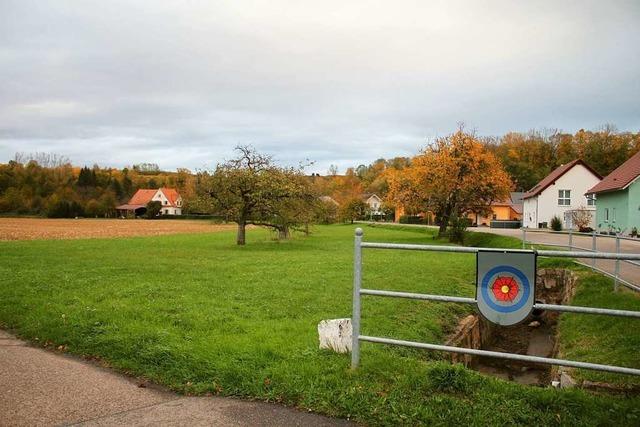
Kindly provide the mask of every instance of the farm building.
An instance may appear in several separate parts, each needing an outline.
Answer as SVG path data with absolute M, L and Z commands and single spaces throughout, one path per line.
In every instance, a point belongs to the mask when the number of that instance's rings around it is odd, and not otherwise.
M 366 194 L 361 195 L 362 200 L 368 205 L 370 213 L 374 216 L 378 215 L 382 215 L 382 199 L 375 194 L 364 193 Z
M 572 212 L 582 210 L 595 213 L 595 199 L 585 196 L 588 190 L 600 182 L 602 177 L 580 158 L 556 168 L 523 196 L 523 226 L 529 228 L 547 228 L 550 224 L 552 217 L 557 216 L 563 221 L 563 228 L 573 228 L 572 219 Z
M 490 206 L 491 208 L 491 212 L 490 216 L 485 216 L 478 213 L 471 213 L 467 215 L 472 224 L 478 226 L 490 226 L 492 221 L 519 221 L 522 219 L 523 199 L 522 201 L 523 193 L 519 192 L 512 192 L 508 199 L 492 202 Z
M 608 175 L 600 182 L 588 190 L 587 194 L 593 199 L 597 199 L 596 218 L 595 223 L 598 229 L 630 233 L 632 229 L 640 227 L 640 184 L 637 180 L 640 176 L 640 153 L 637 153 Z
M 182 215 L 182 198 L 176 190 L 171 188 L 160 188 L 158 189 L 141 189 L 136 192 L 127 204 L 121 205 L 116 207 L 118 215 L 123 217 L 138 216 L 144 215 L 147 210 L 147 205 L 149 202 L 156 201 L 160 202 L 161 206 L 160 215 Z

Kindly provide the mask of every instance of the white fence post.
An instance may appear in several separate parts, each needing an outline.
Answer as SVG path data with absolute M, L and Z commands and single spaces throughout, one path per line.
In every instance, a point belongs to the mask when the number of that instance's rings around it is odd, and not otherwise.
M 569 249 L 572 250 L 573 250 L 573 232 L 572 228 L 569 228 Z

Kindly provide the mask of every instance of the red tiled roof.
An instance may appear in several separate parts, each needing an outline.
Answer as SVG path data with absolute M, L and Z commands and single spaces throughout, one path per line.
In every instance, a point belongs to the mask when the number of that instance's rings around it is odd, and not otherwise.
M 592 174 L 602 180 L 602 177 L 596 172 L 587 164 L 583 160 L 579 159 L 576 159 L 564 165 L 562 165 L 557 168 L 544 178 L 530 190 L 523 195 L 523 199 L 527 199 L 538 195 L 576 165 L 581 164 L 592 173 Z
M 146 206 L 152 199 L 155 194 L 156 194 L 157 190 L 153 189 L 139 189 L 133 196 L 127 204 L 134 205 L 142 205 Z
M 170 205 L 176 207 L 177 205 L 176 206 L 177 201 L 180 197 L 179 193 L 174 189 L 172 188 L 160 188 L 160 190 L 165 196 L 168 200 Z
M 638 152 L 617 168 L 591 189 L 587 191 L 587 194 L 619 190 L 625 188 L 640 175 L 640 152 Z
M 128 203 L 128 205 L 138 205 L 145 206 L 152 200 L 153 196 L 157 193 L 158 189 L 139 189 L 133 196 Z M 180 197 L 179 193 L 175 189 L 169 188 L 160 188 L 160 190 L 168 200 L 169 205 L 162 205 L 164 206 L 177 207 L 177 201 Z

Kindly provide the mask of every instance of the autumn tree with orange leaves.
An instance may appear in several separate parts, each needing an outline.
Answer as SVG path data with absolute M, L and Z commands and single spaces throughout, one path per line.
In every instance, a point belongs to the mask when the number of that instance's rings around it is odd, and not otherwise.
M 485 149 L 484 145 L 473 135 L 461 129 L 451 135 L 438 139 L 420 154 L 412 159 L 410 166 L 401 170 L 390 170 L 387 175 L 389 187 L 388 200 L 410 211 L 431 211 L 436 215 L 440 235 L 446 235 L 448 225 L 455 229 L 449 236 L 452 241 L 460 241 L 462 236 L 459 227 L 465 228 L 463 218 L 469 213 L 488 213 L 492 202 L 507 198 L 512 187 L 511 179 L 495 156 Z

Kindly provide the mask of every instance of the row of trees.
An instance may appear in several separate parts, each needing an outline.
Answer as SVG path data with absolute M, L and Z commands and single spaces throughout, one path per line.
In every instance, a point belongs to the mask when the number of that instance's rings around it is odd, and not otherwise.
M 603 176 L 607 175 L 629 158 L 640 150 L 640 132 L 618 132 L 611 124 L 594 131 L 580 130 L 574 134 L 569 134 L 556 130 L 535 130 L 525 133 L 511 132 L 499 137 L 475 137 L 490 152 L 494 154 L 511 178 L 514 185 L 514 191 L 527 191 L 554 169 L 577 158 L 581 158 Z M 337 179 L 325 184 L 325 191 L 337 200 L 351 188 L 357 188 L 361 192 L 369 192 L 384 196 L 390 188 L 384 174 L 387 169 L 403 169 L 411 164 L 412 159 L 404 157 L 389 159 L 379 159 L 369 165 L 362 164 L 346 170 L 345 175 L 338 175 L 335 166 L 329 171 L 328 176 L 334 175 Z M 348 185 L 339 181 L 346 180 Z
M 303 227 L 307 233 L 309 224 L 326 220 L 326 211 L 333 203 L 323 201 L 321 197 L 328 183 L 333 186 L 334 194 L 342 203 L 338 214 L 345 220 L 352 220 L 363 215 L 367 207 L 360 195 L 362 184 L 353 169 L 343 176 L 334 175 L 327 181 L 314 176 L 310 180 L 301 169 L 286 168 L 275 165 L 270 157 L 258 153 L 250 147 L 237 147 L 239 157 L 218 165 L 213 173 L 205 172 L 198 175 L 200 199 L 203 206 L 208 205 L 211 212 L 219 213 L 238 225 L 237 244 L 245 245 L 246 225 L 251 224 L 273 228 L 281 238 L 287 238 L 291 229 Z M 384 181 L 389 202 L 417 212 L 434 212 L 442 235 L 451 227 L 449 234 L 452 241 L 461 241 L 466 224 L 466 214 L 470 212 L 489 213 L 491 201 L 507 198 L 514 184 L 500 162 L 474 135 L 461 131 L 437 140 L 417 156 L 394 167 L 385 167 L 371 182 Z
M 568 134 L 557 131 L 532 131 L 528 133 L 509 133 L 499 138 L 486 138 L 482 139 L 488 150 L 495 154 L 514 181 L 515 188 L 519 191 L 525 191 L 530 189 L 556 167 L 569 162 L 577 158 L 581 158 L 603 176 L 607 175 L 633 155 L 640 150 L 640 133 L 619 132 L 612 126 L 608 125 L 597 131 L 590 131 L 580 130 L 574 134 Z
M 0 213 L 43 215 L 51 217 L 73 217 L 78 216 L 101 217 L 113 216 L 117 205 L 127 201 L 138 188 L 156 188 L 160 186 L 169 186 L 178 188 L 181 193 L 188 196 L 195 194 L 195 177 L 187 170 L 180 170 L 176 173 L 163 173 L 152 175 L 125 168 L 121 170 L 106 168 L 101 168 L 97 166 L 80 168 L 74 167 L 64 158 L 60 156 L 38 153 L 34 155 L 17 154 L 15 159 L 6 164 L 0 164 Z
M 579 131 L 573 135 L 552 131 L 511 133 L 499 138 L 480 138 L 461 129 L 452 135 L 437 140 L 414 158 L 379 159 L 369 165 L 360 165 L 340 174 L 334 166 L 327 176 L 305 176 L 302 169 L 284 168 L 275 165 L 270 157 L 259 154 L 249 147 L 238 147 L 240 157 L 219 165 L 214 171 L 194 174 L 183 168 L 172 174 L 161 172 L 156 164 L 149 163 L 122 170 L 94 167 L 73 168 L 65 157 L 45 154 L 16 155 L 16 159 L 0 167 L 0 212 L 57 216 L 110 216 L 117 204 L 124 202 L 139 188 L 175 187 L 184 199 L 183 212 L 218 213 L 239 222 L 239 242 L 244 240 L 244 229 L 248 223 L 273 227 L 283 238 L 293 229 L 317 222 L 358 219 L 366 215 L 367 208 L 362 199 L 363 193 L 375 193 L 385 199 L 384 211 L 390 212 L 399 205 L 409 213 L 430 212 L 434 214 L 443 234 L 451 226 L 456 236 L 465 223 L 464 216 L 471 210 L 480 213 L 489 209 L 490 201 L 506 198 L 510 189 L 527 190 L 559 165 L 577 158 L 583 158 L 602 175 L 606 175 L 640 149 L 640 133 L 619 133 L 609 125 L 598 131 Z M 330 195 L 339 204 L 320 200 L 321 195 Z

